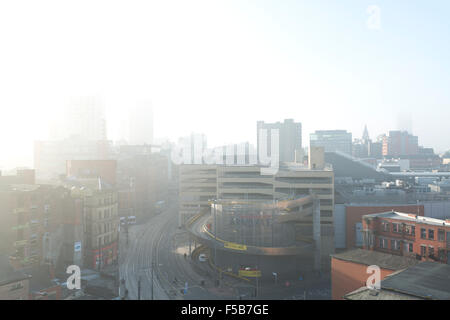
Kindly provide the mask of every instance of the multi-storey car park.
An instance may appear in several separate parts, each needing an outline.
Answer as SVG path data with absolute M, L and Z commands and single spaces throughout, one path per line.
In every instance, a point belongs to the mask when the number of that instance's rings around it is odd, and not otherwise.
M 265 174 L 260 165 L 180 165 L 180 225 L 187 225 L 193 236 L 214 250 L 217 265 L 235 270 L 248 264 L 261 269 L 262 277 L 271 275 L 276 269 L 287 277 L 297 275 L 304 269 L 318 268 L 329 269 L 329 255 L 334 252 L 333 225 L 334 190 L 334 176 L 332 168 L 323 162 L 323 148 L 318 148 L 310 152 L 309 166 L 297 163 L 285 163 L 272 175 Z M 289 217 L 280 211 L 273 217 L 263 210 L 263 215 L 257 214 L 258 206 L 276 205 L 282 201 L 297 201 L 301 199 L 310 199 L 308 205 L 312 207 L 315 198 L 317 213 L 316 234 L 320 234 L 320 241 L 312 241 L 313 219 L 312 211 L 302 206 L 295 206 Z M 225 211 L 220 211 L 219 216 L 223 228 L 221 234 L 224 238 L 222 242 L 215 238 L 213 216 L 211 207 L 218 209 L 213 200 L 227 204 Z M 314 251 L 320 252 L 319 261 L 298 257 L 306 252 L 310 254 Z M 242 218 L 231 219 L 229 215 L 230 209 Z M 255 213 L 244 219 L 246 210 Z M 243 207 L 237 211 L 236 203 L 241 203 Z M 268 243 L 268 231 L 274 243 Z M 232 261 L 231 265 L 225 265 L 223 261 Z M 227 247 L 224 242 L 234 243 Z M 311 243 L 317 249 L 312 251 Z M 232 208 L 227 206 L 233 202 Z M 246 250 L 239 250 L 245 246 Z M 295 241 L 301 241 L 300 245 Z M 217 248 L 221 253 L 217 254 Z M 201 213 L 205 214 L 198 218 Z

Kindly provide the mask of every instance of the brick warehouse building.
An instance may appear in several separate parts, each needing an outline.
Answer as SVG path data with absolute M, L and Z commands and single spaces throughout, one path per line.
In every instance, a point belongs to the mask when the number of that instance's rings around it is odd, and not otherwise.
M 360 237 L 362 228 L 362 217 L 368 214 L 381 213 L 393 210 L 406 213 L 416 214 L 420 216 L 424 215 L 424 205 L 397 205 L 369 206 L 351 205 L 347 205 L 345 209 L 345 226 L 346 230 L 345 235 L 346 239 L 346 248 L 350 249 L 357 247 L 362 247 L 362 238 Z
M 391 211 L 389 212 L 366 215 L 363 218 L 363 249 L 371 250 L 403 256 L 412 256 L 423 261 L 433 261 L 450 264 L 450 219 L 443 220 L 419 216 L 412 214 L 408 214 Z

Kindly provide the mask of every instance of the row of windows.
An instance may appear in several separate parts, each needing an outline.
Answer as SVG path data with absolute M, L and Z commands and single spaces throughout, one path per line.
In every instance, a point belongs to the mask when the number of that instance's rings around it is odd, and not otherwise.
M 400 250 L 401 248 L 401 240 L 390 240 L 390 249 L 389 246 L 389 240 L 385 238 L 380 238 L 379 241 L 379 247 L 383 249 Z M 426 257 L 435 257 L 435 251 L 434 247 L 431 246 L 421 245 L 421 256 Z M 414 251 L 414 244 L 412 243 L 405 243 L 404 246 L 404 251 L 406 252 L 413 253 Z M 438 253 L 437 257 L 440 261 L 445 259 L 445 249 L 441 248 L 438 248 Z
M 388 222 L 383 222 L 381 223 L 382 229 L 382 231 L 387 232 L 391 231 L 394 233 L 401 233 L 403 232 L 410 235 L 414 236 L 415 234 L 415 226 L 411 225 L 406 225 L 404 226 L 404 230 L 402 230 L 402 225 L 399 223 L 392 223 L 392 227 L 390 231 L 390 223 Z M 420 232 L 421 238 L 422 239 L 435 240 L 435 231 L 436 230 L 432 229 L 421 228 Z M 445 241 L 445 230 L 439 228 L 438 233 L 438 241 Z
M 421 239 L 435 240 L 435 233 L 434 229 L 429 229 L 421 228 L 421 233 L 420 231 L 421 237 Z M 439 229 L 438 232 L 438 238 L 437 240 L 442 242 L 445 241 L 445 230 L 441 229 Z
M 430 246 L 428 247 L 424 245 L 422 245 L 421 248 L 421 256 L 424 257 L 431 257 L 436 258 L 435 255 L 435 251 L 434 247 Z M 444 261 L 445 259 L 445 250 L 442 248 L 438 248 L 437 257 L 439 260 Z
M 390 249 L 393 250 L 400 250 L 401 248 L 401 240 L 390 240 Z M 380 238 L 379 241 L 379 247 L 385 249 L 389 249 L 389 240 L 385 238 Z M 411 253 L 412 251 L 412 242 L 411 245 Z

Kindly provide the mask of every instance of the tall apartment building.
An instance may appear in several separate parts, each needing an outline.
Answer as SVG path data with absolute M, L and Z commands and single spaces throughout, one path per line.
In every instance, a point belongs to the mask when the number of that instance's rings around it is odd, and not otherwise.
M 400 156 L 414 155 L 418 154 L 419 150 L 418 141 L 418 137 L 410 134 L 406 131 L 390 131 L 388 136 L 383 136 L 382 151 L 383 156 L 391 156 L 395 157 Z
M 324 147 L 325 152 L 335 152 L 337 151 L 352 155 L 352 134 L 344 130 L 318 130 L 310 134 L 310 146 Z
M 435 261 L 450 264 L 450 220 L 443 220 L 392 211 L 383 213 L 373 214 L 363 216 L 363 249 L 372 250 L 398 255 L 407 256 L 412 256 L 425 261 Z
M 274 123 L 266 123 L 263 121 L 257 121 L 257 148 L 258 160 L 260 156 L 260 151 L 264 143 L 267 148 L 267 156 L 272 157 L 272 147 L 271 142 L 272 130 L 278 130 L 279 136 L 279 162 L 292 162 L 296 161 L 296 152 L 302 150 L 302 127 L 301 123 L 294 122 L 294 119 L 287 119 L 282 123 L 278 122 Z M 260 134 L 263 129 L 267 130 L 267 139 L 264 141 L 261 140 Z

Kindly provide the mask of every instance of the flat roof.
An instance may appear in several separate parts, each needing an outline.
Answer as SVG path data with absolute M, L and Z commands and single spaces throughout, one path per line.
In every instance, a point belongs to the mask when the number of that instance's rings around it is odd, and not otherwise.
M 386 253 L 369 250 L 357 249 L 353 249 L 337 254 L 330 255 L 336 259 L 356 263 L 369 266 L 372 265 L 377 265 L 381 268 L 396 271 L 404 269 L 417 264 L 419 261 L 415 259 L 403 256 L 399 256 Z

